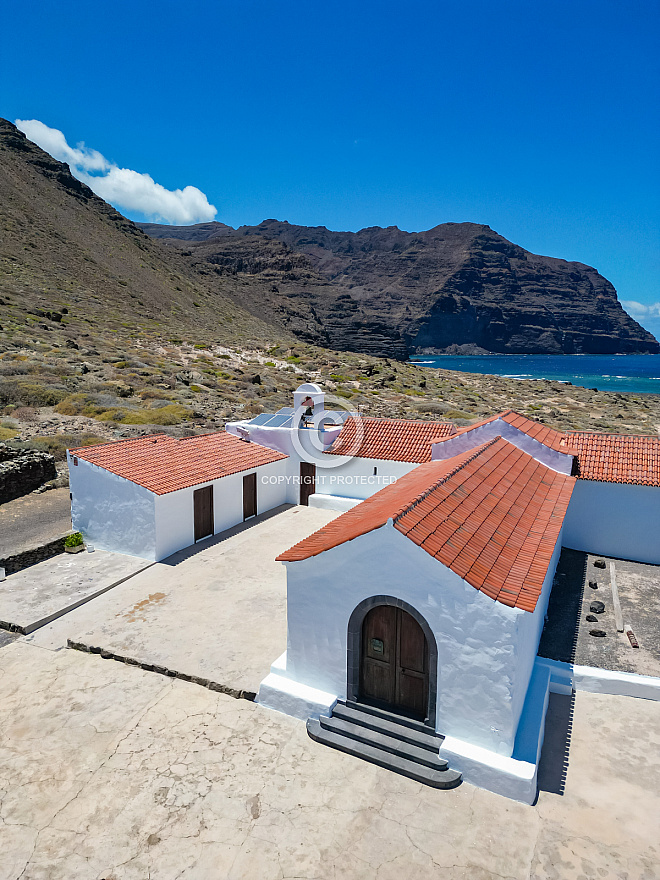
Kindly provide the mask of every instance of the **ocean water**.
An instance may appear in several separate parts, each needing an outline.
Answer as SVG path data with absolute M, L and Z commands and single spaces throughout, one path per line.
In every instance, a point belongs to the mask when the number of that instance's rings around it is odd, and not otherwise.
M 410 360 L 416 365 L 475 373 L 495 375 L 517 379 L 545 379 L 562 381 L 590 388 L 612 391 L 660 394 L 660 354 L 648 355 L 500 355 L 463 357 L 447 355 L 433 356 L 416 356 Z

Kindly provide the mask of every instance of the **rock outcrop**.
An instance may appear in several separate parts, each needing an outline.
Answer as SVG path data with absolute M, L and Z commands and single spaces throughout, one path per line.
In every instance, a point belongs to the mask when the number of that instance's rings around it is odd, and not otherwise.
M 29 493 L 36 489 L 48 481 L 57 477 L 56 467 L 54 458 L 51 454 L 35 451 L 21 451 L 13 449 L 4 444 L 0 444 L 0 504 L 10 501 Z

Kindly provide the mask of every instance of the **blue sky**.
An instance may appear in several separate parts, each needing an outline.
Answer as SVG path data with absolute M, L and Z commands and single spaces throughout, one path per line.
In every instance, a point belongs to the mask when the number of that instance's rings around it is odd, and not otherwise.
M 35 121 L 62 132 L 71 149 L 81 142 L 103 156 L 95 168 L 84 151 L 80 173 L 107 178 L 102 193 L 133 219 L 155 216 L 186 222 L 212 217 L 237 227 L 272 217 L 296 223 L 354 230 L 375 224 L 419 231 L 449 220 L 482 222 L 531 251 L 592 264 L 608 278 L 644 325 L 660 334 L 660 120 L 658 115 L 660 4 L 655 0 L 532 3 L 522 2 L 337 2 L 157 2 L 97 4 L 35 0 L 2 8 L 4 40 L 0 61 L 0 116 Z

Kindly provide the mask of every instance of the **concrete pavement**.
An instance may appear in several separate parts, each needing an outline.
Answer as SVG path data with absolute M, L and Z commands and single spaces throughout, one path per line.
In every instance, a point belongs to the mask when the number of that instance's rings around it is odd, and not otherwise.
M 0 622 L 5 629 L 13 629 L 26 634 L 32 632 L 110 589 L 148 566 L 148 562 L 140 558 L 98 550 L 91 553 L 84 551 L 74 554 L 64 553 L 10 575 L 0 583 Z
M 0 880 L 147 880 L 255 880 L 310 878 L 345 880 L 597 880 L 653 880 L 660 875 L 660 703 L 585 693 L 577 693 L 564 796 L 542 792 L 533 808 L 466 785 L 450 792 L 440 792 L 310 741 L 303 723 L 242 700 L 75 651 L 46 651 L 21 639 L 0 651 L 0 821 Z
M 338 512 L 294 505 L 271 516 L 266 515 L 181 552 L 139 574 L 111 594 L 102 606 L 97 599 L 85 615 L 94 625 L 84 632 L 73 617 L 62 623 L 73 645 L 109 652 L 115 656 L 204 680 L 227 692 L 255 694 L 270 665 L 286 648 L 286 573 L 283 565 L 275 561 L 275 556 L 336 517 Z

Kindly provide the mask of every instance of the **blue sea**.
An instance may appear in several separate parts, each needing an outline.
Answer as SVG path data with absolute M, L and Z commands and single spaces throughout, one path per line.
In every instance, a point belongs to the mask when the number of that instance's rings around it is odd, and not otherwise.
M 562 381 L 590 388 L 611 391 L 660 394 L 660 354 L 648 355 L 520 355 L 460 356 L 443 355 L 439 356 L 417 356 L 411 359 L 412 363 L 423 366 L 474 373 L 495 375 L 517 379 L 545 379 Z

